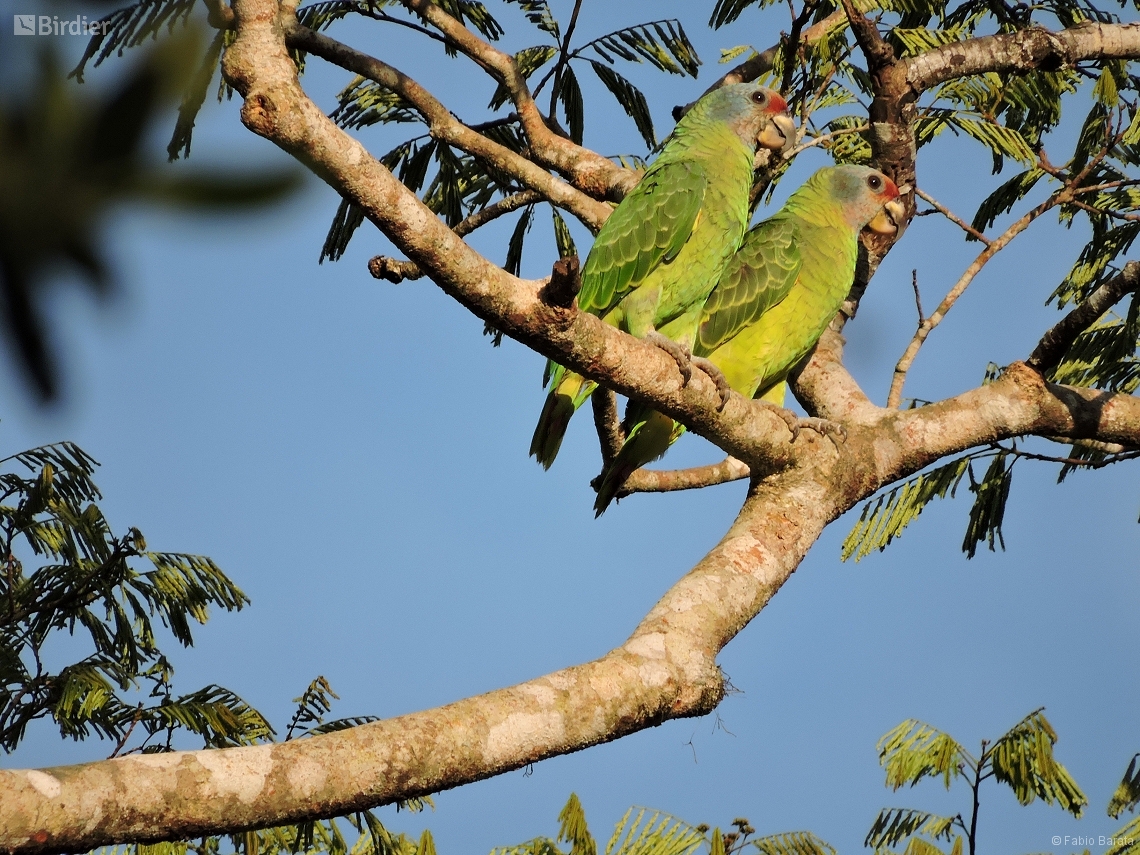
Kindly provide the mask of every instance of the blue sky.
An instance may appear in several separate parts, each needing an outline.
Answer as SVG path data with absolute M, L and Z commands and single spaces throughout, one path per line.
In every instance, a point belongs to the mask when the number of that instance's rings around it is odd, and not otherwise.
M 234 689 L 284 730 L 296 696 L 321 673 L 341 696 L 333 715 L 397 715 L 527 679 L 600 655 L 622 642 L 658 597 L 721 537 L 743 499 L 742 483 L 684 494 L 631 497 L 594 521 L 589 483 L 600 465 L 589 419 L 576 420 L 556 465 L 545 473 L 525 454 L 542 399 L 542 358 L 510 341 L 493 350 L 478 321 L 426 280 L 395 285 L 371 279 L 364 263 L 391 246 L 366 224 L 340 263 L 315 263 L 338 197 L 314 179 L 294 199 L 261 216 L 185 216 L 154 208 L 121 209 L 108 224 L 106 239 L 121 286 L 117 299 L 97 305 L 64 280 L 49 295 L 67 382 L 63 405 L 38 410 L 6 361 L 0 369 L 0 442 L 8 453 L 61 438 L 76 441 L 99 461 L 105 511 L 117 532 L 136 525 L 154 548 L 210 554 L 252 598 L 253 606 L 238 615 L 217 615 L 198 632 L 194 650 L 175 652 L 176 684 L 185 691 L 213 681 Z M 959 550 L 969 504 L 963 498 L 933 506 L 884 554 L 841 565 L 838 546 L 855 519 L 836 521 L 767 609 L 729 645 L 719 660 L 736 688 L 712 717 L 672 722 L 619 741 L 437 796 L 434 813 L 381 813 L 394 830 L 433 829 L 441 852 L 478 852 L 556 831 L 556 814 L 572 790 L 581 796 L 596 837 L 604 839 L 630 803 L 663 809 L 695 823 L 721 824 L 746 815 L 761 834 L 809 828 L 844 852 L 857 851 L 879 807 L 910 806 L 951 813 L 967 810 L 966 789 L 946 795 L 936 783 L 894 794 L 883 788 L 874 742 L 904 718 L 921 717 L 975 748 L 1041 705 L 1061 735 L 1056 753 L 1092 799 L 1087 818 L 1076 823 L 1056 808 L 1022 807 L 992 783 L 983 804 L 980 843 L 990 852 L 1078 851 L 1085 846 L 1052 846 L 1053 835 L 1107 835 L 1120 826 L 1103 808 L 1140 741 L 1140 696 L 1131 649 L 1140 590 L 1135 560 L 1140 492 L 1128 467 L 1074 476 L 1058 488 L 1053 466 L 1018 463 L 1005 528 L 1008 551 L 966 560 Z M 934 400 L 979 384 L 986 364 L 1024 358 L 1058 313 L 1042 304 L 1079 250 L 1085 233 L 1041 223 L 992 263 L 926 345 L 908 380 L 907 394 Z M 884 401 L 892 367 L 915 328 L 911 269 L 915 268 L 928 313 L 979 248 L 939 217 L 917 220 L 880 270 L 848 335 L 850 367 L 875 400 Z M 779 8 L 716 33 L 685 3 L 585 4 L 579 39 L 655 17 L 679 16 L 705 62 L 697 82 L 633 67 L 663 136 L 673 104 L 689 102 L 716 77 L 718 49 L 744 43 L 766 48 L 788 22 Z M 443 61 L 411 33 L 353 24 L 332 31 L 419 78 L 463 118 L 477 121 L 493 87 L 464 60 Z M 919 185 L 968 218 L 986 191 L 991 158 L 975 146 L 948 139 L 921 152 Z M 206 104 L 190 164 L 277 165 L 286 158 L 239 126 L 236 103 Z M 633 126 L 585 70 L 586 144 L 606 154 L 645 153 Z M 108 745 L 62 743 L 49 726 L 37 726 L 5 766 L 44 766 L 107 756 Z M 524 256 L 523 275 L 542 276 L 555 258 L 545 211 L 540 209 Z M 324 108 L 350 76 L 311 63 L 306 81 Z M 513 217 L 477 233 L 472 244 L 501 263 Z M 670 454 L 670 466 L 717 460 L 717 450 L 691 435 Z M 513 50 L 539 40 L 510 8 L 505 46 Z M 812 150 L 795 164 L 777 201 L 827 158 Z M 361 137 L 379 155 L 404 137 L 402 127 Z M 164 126 L 153 141 L 159 159 L 169 130 Z

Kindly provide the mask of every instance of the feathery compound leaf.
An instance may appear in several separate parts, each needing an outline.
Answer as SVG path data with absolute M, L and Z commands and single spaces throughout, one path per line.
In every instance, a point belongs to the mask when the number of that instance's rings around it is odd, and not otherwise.
M 342 199 L 324 241 L 318 263 L 322 265 L 324 260 L 337 261 L 343 257 L 352 236 L 365 219 L 363 210 L 346 199 Z
M 630 808 L 616 827 L 605 849 L 605 855 L 692 855 L 705 841 L 705 835 L 695 828 L 667 814 L 655 811 L 647 816 L 647 809 L 638 809 L 634 816 L 634 808 Z
M 100 19 L 102 26 L 91 29 L 98 34 L 92 36 L 81 59 L 70 75 L 82 83 L 86 64 L 94 56 L 93 66 L 97 67 L 112 54 L 117 52 L 120 57 L 125 50 L 142 44 L 149 38 L 156 38 L 164 24 L 171 32 L 179 22 L 186 24 L 197 0 L 139 0 L 139 2 L 112 12 Z
M 348 129 L 357 129 L 380 123 L 407 123 L 420 121 L 420 114 L 398 94 L 375 82 L 359 76 L 337 95 L 338 105 L 329 116 L 341 127 Z
M 864 846 L 878 850 L 895 846 L 913 834 L 924 834 L 934 839 L 944 838 L 949 841 L 952 834 L 952 828 L 958 817 L 946 817 L 926 812 L 903 808 L 886 808 L 880 812 L 864 841 Z
M 810 832 L 806 831 L 799 831 L 761 837 L 750 842 L 762 855 L 836 855 L 836 851 L 833 847 Z
M 857 562 L 875 550 L 883 551 L 919 515 L 932 500 L 944 498 L 949 492 L 952 496 L 968 469 L 972 457 L 967 455 L 909 480 L 866 504 L 859 520 L 843 542 L 840 559 L 844 561 L 854 557 Z
M 1094 236 L 1082 250 L 1075 264 L 1065 279 L 1060 283 L 1047 302 L 1057 299 L 1059 309 L 1070 303 L 1081 301 L 1112 273 L 1109 266 L 1115 259 L 1128 250 L 1140 232 L 1140 222 L 1127 222 L 1114 228 L 1107 229 L 1097 228 L 1094 221 Z
M 540 30 L 548 33 L 557 41 L 561 41 L 559 25 L 550 8 L 547 0 L 507 0 L 507 2 L 517 4 L 523 11 L 528 21 L 533 24 Z
M 576 247 L 568 227 L 566 223 L 555 206 L 551 205 L 551 209 L 553 217 L 553 225 L 556 244 L 560 258 L 565 258 L 577 255 Z
M 512 275 L 518 277 L 520 274 L 523 246 L 526 234 L 530 230 L 534 205 L 528 205 L 524 210 L 517 223 L 508 242 L 508 249 L 506 259 L 504 263 L 504 269 Z
M 777 0 L 718 0 L 710 17 L 709 24 L 712 28 L 717 29 L 736 20 L 749 6 L 756 5 L 763 9 L 772 4 Z
M 967 470 L 970 477 L 970 489 L 976 496 L 970 511 L 968 523 L 962 547 L 968 558 L 974 558 L 979 543 L 986 542 L 990 551 L 996 551 L 995 543 L 1005 549 L 1002 527 L 1005 507 L 1008 497 L 1015 459 L 1011 458 L 1007 467 L 1006 462 L 1008 455 L 1002 452 L 995 456 L 980 483 L 974 480 L 972 468 Z
M 980 205 L 973 219 L 972 226 L 978 231 L 983 233 L 992 226 L 998 217 L 1011 211 L 1014 205 L 1028 194 L 1045 174 L 1044 170 L 1034 167 L 1013 177 L 996 188 Z M 967 232 L 966 240 L 978 240 Z
M 1110 845 L 1104 855 L 1140 855 L 1140 817 L 1137 817 L 1117 831 L 1114 836 L 1107 841 Z
M 398 0 L 324 0 L 297 9 L 298 22 L 303 26 L 315 30 L 323 30 L 336 21 L 354 13 L 369 15 L 376 14 L 385 7 L 397 5 Z
M 184 93 L 178 112 L 178 116 L 171 140 L 167 147 L 168 159 L 172 161 L 189 156 L 193 129 L 198 114 L 204 102 L 214 74 L 217 70 L 222 50 L 226 40 L 227 31 L 220 31 L 214 37 L 198 70 Z
M 1124 811 L 1133 811 L 1140 802 L 1140 759 L 1140 752 L 1131 759 L 1120 784 L 1111 797 L 1107 811 L 1109 816 L 1117 820 Z
M 977 120 L 957 115 L 950 119 L 951 123 L 990 149 L 994 159 L 993 175 L 1001 171 L 1004 157 L 1009 156 L 1031 167 L 1036 162 L 1036 154 L 1021 134 L 1009 128 L 991 121 Z
M 687 74 L 696 78 L 701 61 L 678 19 L 666 19 L 637 25 L 619 30 L 597 38 L 576 49 L 572 55 L 578 58 L 585 49 L 592 48 L 607 64 L 613 64 L 615 56 L 627 61 L 640 63 L 643 59 L 660 70 L 679 75 Z
M 854 130 L 866 125 L 865 117 L 851 115 L 837 117 L 829 121 L 825 126 L 825 132 L 835 134 L 830 140 L 822 144 L 837 164 L 853 163 L 862 164 L 869 162 L 872 156 L 871 148 L 864 132 Z
M 1009 785 L 1022 805 L 1027 805 L 1040 798 L 1048 804 L 1056 803 L 1079 819 L 1088 800 L 1064 767 L 1053 758 L 1053 746 L 1057 740 L 1056 734 L 1040 709 L 1025 718 L 994 743 L 989 755 L 995 779 Z
M 886 785 L 896 790 L 906 785 L 914 785 L 923 778 L 941 776 L 948 790 L 951 779 L 962 774 L 962 765 L 970 761 L 968 752 L 949 735 L 915 719 L 908 719 L 882 737 L 877 744 L 881 765 L 886 769 Z
M 611 92 L 628 115 L 633 119 L 647 146 L 651 150 L 656 147 L 656 137 L 648 105 L 643 94 L 627 80 L 611 68 L 603 63 L 590 59 L 592 67 L 607 89 Z
M 584 810 L 576 794 L 572 793 L 559 815 L 560 828 L 557 840 L 571 843 L 570 855 L 596 855 L 597 849 L 595 841 L 588 828 Z
M 571 140 L 578 144 L 582 143 L 584 131 L 584 110 L 581 90 L 577 78 L 572 69 L 567 65 L 563 70 L 562 76 L 559 82 L 558 97 L 564 108 Z
M 434 0 L 438 6 L 462 23 L 469 21 L 483 36 L 492 41 L 497 41 L 504 32 L 503 28 L 491 14 L 483 3 L 476 0 Z
M 302 696 L 292 699 L 298 705 L 287 730 L 285 740 L 289 741 L 293 736 L 295 730 L 306 732 L 311 730 L 310 725 L 315 726 L 323 724 L 323 716 L 332 709 L 332 699 L 340 699 L 324 676 L 319 676 L 311 682 Z
M 538 45 L 519 50 L 514 56 L 515 63 L 524 79 L 529 79 L 532 74 L 559 54 L 559 49 L 553 45 Z M 492 110 L 496 110 L 503 106 L 510 98 L 510 94 L 505 86 L 499 83 L 487 107 Z

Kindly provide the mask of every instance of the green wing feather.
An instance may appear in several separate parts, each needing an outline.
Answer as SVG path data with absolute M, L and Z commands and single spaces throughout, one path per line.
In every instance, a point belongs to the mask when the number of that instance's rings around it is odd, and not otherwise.
M 704 168 L 698 162 L 662 163 L 651 169 L 614 212 L 600 230 L 582 271 L 582 286 L 578 298 L 580 309 L 600 315 L 612 308 L 630 290 L 636 287 L 658 266 L 675 258 L 691 235 L 702 206 L 708 181 Z
M 747 234 L 741 247 L 732 259 L 705 305 L 698 335 L 696 353 L 707 354 L 759 319 L 762 315 L 785 298 L 797 281 L 802 261 L 798 246 L 798 229 L 793 219 L 778 217 L 761 223 Z

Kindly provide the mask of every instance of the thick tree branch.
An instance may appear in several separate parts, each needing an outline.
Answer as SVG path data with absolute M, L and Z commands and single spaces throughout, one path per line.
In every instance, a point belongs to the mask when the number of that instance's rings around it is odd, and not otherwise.
M 509 92 L 534 157 L 542 164 L 555 170 L 570 180 L 574 186 L 598 199 L 607 198 L 617 202 L 638 182 L 639 176 L 636 171 L 624 168 L 552 131 L 547 125 L 513 57 L 497 49 L 470 31 L 460 22 L 430 0 L 404 0 L 406 6 L 438 29 L 457 46 L 459 50 L 495 77 Z
M 452 145 L 511 175 L 558 206 L 572 213 L 593 229 L 598 229 L 609 215 L 611 208 L 551 175 L 542 167 L 502 146 L 460 122 L 444 105 L 413 79 L 380 60 L 357 51 L 325 35 L 301 26 L 292 15 L 284 17 L 285 36 L 289 46 L 312 54 L 373 81 L 397 93 L 423 115 L 433 138 Z
M 1012 33 L 972 39 L 939 47 L 902 61 L 906 69 L 906 80 L 916 94 L 948 80 L 986 72 L 1009 73 L 1023 73 L 1035 70 L 1055 70 L 1092 59 L 1140 59 L 1140 23 L 1122 24 L 1103 24 L 1083 22 L 1076 26 L 1055 32 L 1035 27 Z
M 1044 373 L 1057 366 L 1066 352 L 1079 335 L 1096 321 L 1125 295 L 1140 288 L 1140 261 L 1129 261 L 1119 273 L 1093 291 L 1088 298 L 1071 311 L 1044 335 L 1028 359 L 1027 364 L 1039 372 Z

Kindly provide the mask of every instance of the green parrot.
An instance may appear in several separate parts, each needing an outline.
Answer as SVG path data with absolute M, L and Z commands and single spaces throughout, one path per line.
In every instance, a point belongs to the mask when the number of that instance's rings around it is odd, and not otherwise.
M 747 222 L 756 146 L 784 150 L 794 142 L 794 126 L 784 99 L 778 93 L 748 82 L 721 87 L 701 98 L 678 123 L 655 162 L 602 226 L 582 269 L 578 307 L 637 337 L 647 338 L 673 355 L 687 381 L 689 374 L 689 355 L 703 304 L 743 237 Z M 572 415 L 596 388 L 595 382 L 550 361 L 543 382 L 550 387 L 529 451 L 547 469 L 553 463 Z M 671 322 L 670 336 L 659 335 L 657 327 Z
M 865 227 L 882 234 L 893 234 L 904 213 L 896 184 L 882 173 L 865 166 L 845 165 L 821 169 L 791 195 L 781 210 L 749 231 L 703 308 L 693 352 L 697 366 L 706 358 L 716 370 L 705 369 L 724 392 L 724 384 L 747 398 L 756 397 L 776 408 L 782 408 L 788 371 L 810 352 L 849 292 L 853 280 L 860 233 Z M 618 454 L 599 477 L 595 512 L 602 514 L 632 472 L 663 455 L 686 428 L 637 400 L 629 401 L 625 419 L 626 440 Z M 797 424 L 793 416 L 786 414 L 791 425 Z

